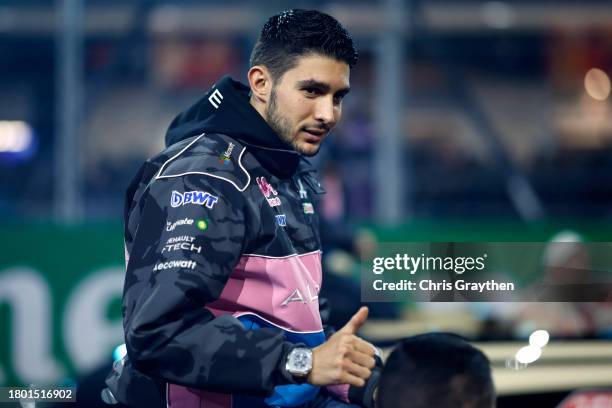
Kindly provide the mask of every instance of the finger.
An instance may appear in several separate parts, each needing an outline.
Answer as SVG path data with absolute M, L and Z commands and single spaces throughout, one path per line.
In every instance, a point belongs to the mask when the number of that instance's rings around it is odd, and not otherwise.
M 353 375 L 347 372 L 342 375 L 339 383 L 342 384 L 348 384 L 357 387 L 362 387 L 365 385 L 366 381 L 363 379 L 359 377 Z
M 365 380 L 371 376 L 371 370 L 367 368 L 355 363 L 351 361 L 347 361 L 345 367 L 346 371 L 352 375 L 356 376 Z
M 370 356 L 374 356 L 376 352 L 376 350 L 375 346 L 368 342 L 356 336 L 355 337 L 354 344 L 354 348 L 358 351 L 362 353 L 364 353 Z
M 376 363 L 375 359 L 371 356 L 357 351 L 354 351 L 349 354 L 349 358 L 355 363 L 366 368 L 371 369 L 375 367 Z
M 368 308 L 364 306 L 360 308 L 358 312 L 354 314 L 347 324 L 339 331 L 350 333 L 353 334 L 357 332 L 362 325 L 364 324 L 367 319 L 368 313 Z

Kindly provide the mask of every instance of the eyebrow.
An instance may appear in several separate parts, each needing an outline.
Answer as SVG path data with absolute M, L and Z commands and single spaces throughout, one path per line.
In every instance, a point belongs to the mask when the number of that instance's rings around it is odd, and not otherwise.
M 330 86 L 326 83 L 322 82 L 312 79 L 298 81 L 297 85 L 299 88 L 312 87 L 317 88 L 323 92 L 330 92 Z M 335 93 L 344 96 L 350 92 L 350 87 L 345 87 L 347 88 L 343 88 Z

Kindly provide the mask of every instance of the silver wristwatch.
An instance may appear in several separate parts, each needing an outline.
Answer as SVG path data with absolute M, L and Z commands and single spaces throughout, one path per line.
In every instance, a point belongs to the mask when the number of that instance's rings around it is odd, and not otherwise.
M 292 375 L 299 378 L 306 377 L 310 372 L 312 368 L 313 357 L 311 349 L 298 347 L 293 349 L 289 354 L 287 358 L 286 365 L 286 370 Z

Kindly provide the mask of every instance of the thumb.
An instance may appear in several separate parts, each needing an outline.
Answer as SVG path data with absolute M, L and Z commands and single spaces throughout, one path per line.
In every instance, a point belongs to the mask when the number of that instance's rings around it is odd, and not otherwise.
M 349 321 L 340 331 L 347 333 L 354 334 L 358 331 L 360 327 L 364 324 L 367 319 L 369 310 L 366 306 L 360 308 L 358 312 L 355 313 Z

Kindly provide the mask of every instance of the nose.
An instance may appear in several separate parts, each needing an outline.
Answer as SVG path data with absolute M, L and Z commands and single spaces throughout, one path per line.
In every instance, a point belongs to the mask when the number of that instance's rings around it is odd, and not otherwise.
M 323 98 L 319 98 L 318 102 L 315 109 L 315 118 L 317 121 L 326 125 L 330 128 L 334 126 L 336 122 L 336 116 L 340 111 L 336 112 L 337 107 L 334 104 L 333 97 L 327 97 Z

